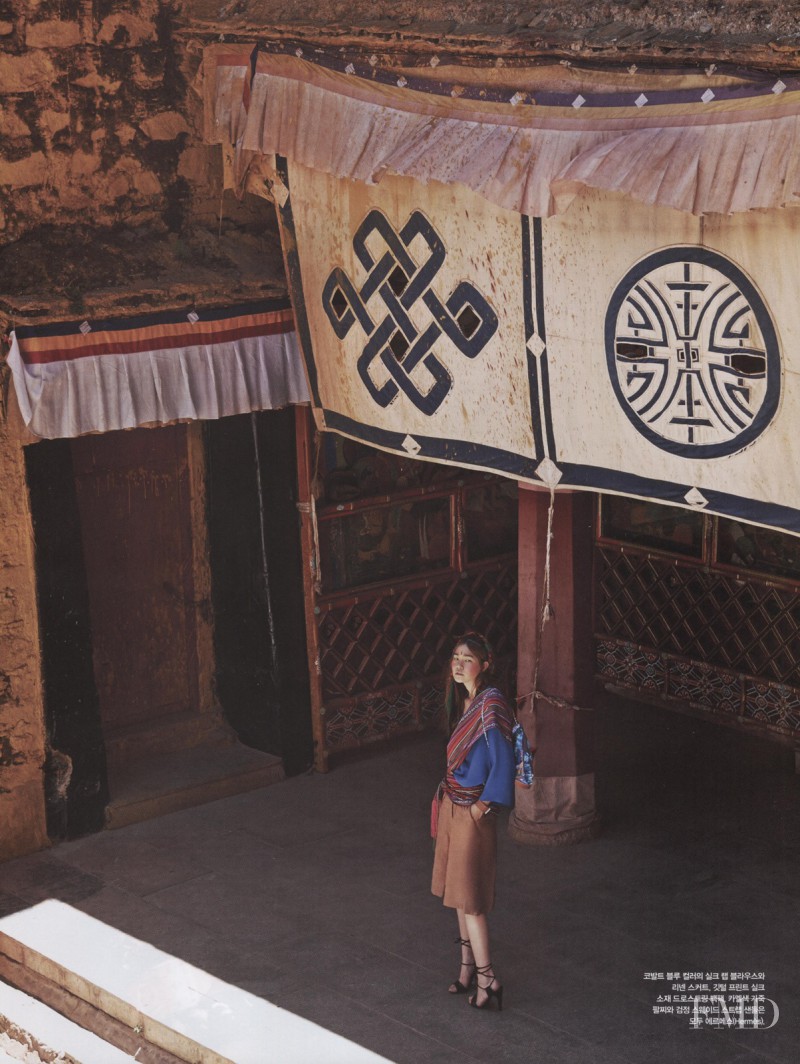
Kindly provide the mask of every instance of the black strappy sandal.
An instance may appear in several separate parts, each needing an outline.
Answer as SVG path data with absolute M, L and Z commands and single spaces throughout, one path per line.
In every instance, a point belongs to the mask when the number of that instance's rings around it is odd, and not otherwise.
M 477 988 L 476 993 L 467 999 L 469 1005 L 479 1009 L 491 1009 L 493 1000 L 497 1002 L 497 1010 L 502 1012 L 503 985 L 498 985 L 497 989 L 492 986 L 495 980 L 491 962 L 484 966 L 476 967 L 476 980 Z M 487 995 L 482 1003 L 478 1004 L 477 997 L 481 990 Z M 480 978 L 489 979 L 488 986 L 481 986 Z
M 447 991 L 452 994 L 460 994 L 467 993 L 476 983 L 476 966 L 474 961 L 463 962 L 463 958 L 461 963 L 462 967 L 471 967 L 473 971 L 465 986 L 459 979 L 452 983 Z M 471 951 L 471 944 L 469 940 L 464 939 L 457 937 L 454 941 L 463 947 L 467 947 Z

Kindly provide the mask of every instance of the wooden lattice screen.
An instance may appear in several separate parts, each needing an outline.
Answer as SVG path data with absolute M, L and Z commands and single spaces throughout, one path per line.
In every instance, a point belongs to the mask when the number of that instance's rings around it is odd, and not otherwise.
M 321 711 L 325 752 L 330 753 L 411 730 L 432 726 L 442 708 L 442 678 L 454 640 L 468 627 L 484 632 L 494 647 L 502 666 L 508 673 L 516 652 L 517 614 L 516 562 L 507 562 L 428 579 L 422 585 L 383 589 L 354 601 L 329 602 L 319 607 L 318 628 L 323 705 Z
M 315 468 L 309 431 L 304 421 L 298 418 L 298 451 L 300 462 L 300 507 L 306 579 L 306 624 L 311 653 L 312 703 L 317 769 L 324 770 L 331 755 L 406 733 L 430 728 L 441 720 L 444 673 L 455 639 L 467 629 L 483 631 L 495 649 L 501 681 L 512 691 L 515 678 L 517 635 L 517 564 L 515 554 L 473 563 L 465 562 L 463 522 L 458 518 L 452 524 L 454 566 L 365 587 L 321 594 L 317 566 L 318 546 L 311 495 L 312 472 Z M 461 485 L 454 481 L 453 492 L 461 492 Z
M 800 594 L 790 587 L 777 586 L 764 579 L 742 577 L 628 547 L 601 546 L 595 552 L 595 624 L 598 672 L 605 681 L 676 698 L 706 711 L 744 718 L 769 730 L 786 734 L 800 734 Z

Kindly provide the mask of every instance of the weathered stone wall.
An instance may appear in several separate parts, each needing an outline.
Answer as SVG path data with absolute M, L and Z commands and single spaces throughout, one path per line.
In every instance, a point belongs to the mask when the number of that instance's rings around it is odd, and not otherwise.
M 174 30 L 181 13 L 179 0 L 0 0 L 0 303 L 0 331 L 29 316 L 32 321 L 53 320 L 115 304 L 109 290 L 129 289 L 123 302 L 128 313 L 141 301 L 142 278 L 158 274 L 162 259 L 175 267 L 168 277 L 146 287 L 144 304 L 158 310 L 160 299 L 191 299 L 196 287 L 211 288 L 205 274 L 220 275 L 218 300 L 226 300 L 225 269 L 213 270 L 221 255 L 194 231 L 204 218 L 214 217 L 214 237 L 222 228 L 217 219 L 221 173 L 219 155 L 201 144 L 201 99 L 191 88 L 201 51 L 178 43 Z M 0 860 L 47 846 L 43 776 L 46 747 L 33 542 L 23 447 L 29 441 L 10 395 L 10 421 L 0 402 Z M 203 262 L 206 272 L 198 279 L 194 259 Z M 93 306 L 84 293 L 101 290 Z
M 193 133 L 200 121 L 199 100 L 188 87 L 200 58 L 178 45 L 174 30 L 182 12 L 179 0 L 0 0 L 0 240 L 17 241 L 27 230 L 49 224 L 108 226 L 135 220 L 137 225 L 158 223 L 174 233 L 182 230 L 194 198 L 209 200 L 211 156 Z
M 28 503 L 22 442 L 23 434 L 13 413 L 10 421 L 0 420 L 0 861 L 47 845 L 42 771 L 44 758 L 45 739 L 31 517 Z

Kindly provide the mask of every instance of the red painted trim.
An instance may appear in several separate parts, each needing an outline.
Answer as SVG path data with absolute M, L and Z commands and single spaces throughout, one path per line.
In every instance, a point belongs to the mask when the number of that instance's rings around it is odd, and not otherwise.
M 239 67 L 245 69 L 249 68 L 250 63 L 250 58 L 252 54 L 252 45 L 246 50 L 239 52 L 221 53 L 216 56 L 216 67 L 222 66 Z
M 158 338 L 150 336 L 132 340 L 108 340 L 92 343 L 88 335 L 86 344 L 76 348 L 54 347 L 36 351 L 27 351 L 20 344 L 23 361 L 29 365 L 37 365 L 71 361 L 87 357 L 134 354 L 194 347 L 204 347 L 250 337 L 267 336 L 294 331 L 294 319 L 290 317 L 283 320 L 230 329 L 220 329 L 212 331 L 188 331 L 175 335 L 164 335 L 161 343 Z

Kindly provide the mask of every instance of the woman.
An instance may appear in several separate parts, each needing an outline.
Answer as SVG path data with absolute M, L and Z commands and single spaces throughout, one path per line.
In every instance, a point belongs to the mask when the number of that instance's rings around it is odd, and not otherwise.
M 432 814 L 432 833 L 436 839 L 432 884 L 432 892 L 457 911 L 461 949 L 461 966 L 458 978 L 449 988 L 451 993 L 466 993 L 475 985 L 475 992 L 467 997 L 469 1004 L 480 1009 L 490 1007 L 494 1001 L 502 1010 L 502 987 L 496 978 L 490 957 L 487 915 L 494 903 L 497 835 L 496 810 L 501 806 L 513 806 L 515 765 L 512 741 L 513 712 L 500 691 L 491 684 L 493 660 L 490 646 L 482 636 L 472 631 L 458 640 L 452 655 L 445 699 L 451 733 L 447 749 L 447 771 L 434 799 Z

